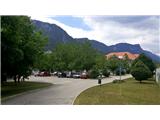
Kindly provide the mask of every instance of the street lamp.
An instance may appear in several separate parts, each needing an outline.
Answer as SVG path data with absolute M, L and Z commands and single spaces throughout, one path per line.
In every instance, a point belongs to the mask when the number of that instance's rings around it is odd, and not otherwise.
M 120 65 L 120 72 L 119 70 L 120 74 L 120 81 L 121 79 L 121 71 L 122 69 Z
M 121 60 L 123 59 L 123 56 L 119 56 L 118 59 L 119 57 L 118 62 L 119 60 L 118 64 L 119 66 L 118 70 L 120 71 L 118 71 L 120 76 L 120 80 L 121 80 L 121 76 L 122 66 Z
M 119 66 L 119 72 L 120 78 L 119 82 L 120 86 L 120 97 L 122 95 L 121 82 L 121 77 L 122 65 L 121 61 L 120 59 Z

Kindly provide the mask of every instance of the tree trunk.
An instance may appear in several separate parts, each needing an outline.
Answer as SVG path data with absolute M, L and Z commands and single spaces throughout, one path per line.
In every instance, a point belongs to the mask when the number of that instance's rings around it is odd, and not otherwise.
M 142 83 L 141 79 L 140 82 L 141 83 Z
M 17 79 L 16 76 L 16 74 L 13 78 L 15 83 L 17 82 L 16 79 Z
M 21 76 L 19 74 L 18 76 L 18 83 L 20 83 L 20 80 Z
M 24 82 L 25 81 L 25 77 L 23 75 L 21 81 Z
M 6 74 L 2 74 L 2 82 L 1 80 L 2 84 L 6 82 L 7 80 L 7 75 Z

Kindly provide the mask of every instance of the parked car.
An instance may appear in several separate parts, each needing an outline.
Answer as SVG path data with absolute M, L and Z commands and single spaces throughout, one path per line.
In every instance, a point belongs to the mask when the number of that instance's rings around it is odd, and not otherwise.
M 32 71 L 32 75 L 36 76 L 39 72 L 40 71 Z
M 40 72 L 34 76 L 51 76 L 51 74 L 49 72 L 45 71 L 41 72 Z
M 54 77 L 55 76 L 58 76 L 58 71 L 57 73 L 56 71 L 52 73 Z
M 88 73 L 86 72 L 82 72 L 81 76 L 79 77 L 82 79 L 87 79 L 88 77 Z
M 58 77 L 60 77 L 58 78 L 63 77 L 61 78 L 66 77 L 66 73 L 64 72 L 58 72 Z
M 68 72 L 66 72 L 66 76 L 67 78 L 71 78 L 72 76 L 72 72 L 70 71 Z
M 44 71 L 43 76 L 51 76 L 50 72 L 46 71 Z
M 81 73 L 79 72 L 74 72 L 73 74 L 72 72 L 72 77 L 75 78 L 80 78 L 81 77 Z
M 34 74 L 35 77 L 40 76 L 42 76 L 43 72 L 39 72 Z

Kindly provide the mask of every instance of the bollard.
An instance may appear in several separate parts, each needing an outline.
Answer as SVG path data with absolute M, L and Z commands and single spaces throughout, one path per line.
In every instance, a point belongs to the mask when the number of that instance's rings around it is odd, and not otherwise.
M 101 79 L 99 77 L 98 81 L 98 84 L 101 85 Z

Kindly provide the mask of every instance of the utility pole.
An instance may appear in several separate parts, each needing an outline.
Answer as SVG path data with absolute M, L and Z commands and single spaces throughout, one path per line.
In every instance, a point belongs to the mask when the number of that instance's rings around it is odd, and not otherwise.
M 122 71 L 122 67 L 121 62 L 120 60 L 119 67 L 119 71 L 120 79 L 121 81 Z
M 121 70 L 122 72 L 121 63 L 120 66 L 119 71 L 120 79 L 121 81 Z
M 121 84 L 121 75 L 122 67 L 121 62 L 120 60 L 119 72 L 120 78 L 119 82 L 120 88 L 120 97 L 122 95 L 122 91 Z

